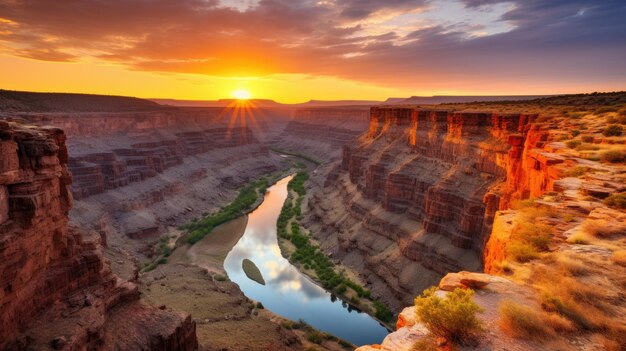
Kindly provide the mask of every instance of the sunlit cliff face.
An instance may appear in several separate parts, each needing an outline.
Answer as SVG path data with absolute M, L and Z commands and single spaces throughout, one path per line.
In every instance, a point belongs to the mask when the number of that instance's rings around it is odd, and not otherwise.
M 420 94 L 532 94 L 624 89 L 626 46 L 624 39 L 626 7 L 622 0 L 569 0 L 554 2 L 534 0 L 267 0 L 95 1 L 65 2 L 0 0 L 0 82 L 3 88 L 46 91 L 67 91 L 191 99 L 223 98 L 243 86 L 254 96 L 292 103 L 309 99 L 373 99 Z

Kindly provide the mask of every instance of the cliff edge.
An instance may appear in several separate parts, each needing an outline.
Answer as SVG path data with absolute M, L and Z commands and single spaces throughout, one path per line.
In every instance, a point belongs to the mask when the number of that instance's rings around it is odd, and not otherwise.
M 68 215 L 72 201 L 68 187 L 72 180 L 67 168 L 68 158 L 64 132 L 57 128 L 32 126 L 0 121 L 0 281 L 2 285 L 0 292 L 0 350 L 77 350 L 81 349 L 100 350 L 196 350 L 195 325 L 189 315 L 165 309 L 157 309 L 140 303 L 137 286 L 117 277 L 103 258 L 99 235 L 88 235 L 68 226 Z M 121 316 L 125 323 L 110 323 Z

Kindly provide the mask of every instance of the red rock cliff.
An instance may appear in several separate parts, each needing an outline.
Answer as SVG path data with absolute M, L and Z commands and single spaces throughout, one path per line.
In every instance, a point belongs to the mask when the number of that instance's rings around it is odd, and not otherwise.
M 551 189 L 556 178 L 554 166 L 563 161 L 541 151 L 547 139 L 547 132 L 534 123 L 537 115 L 448 111 L 407 107 L 372 107 L 368 131 L 355 142 L 344 146 L 341 166 L 330 171 L 324 188 L 310 199 L 310 224 L 314 232 L 319 233 L 325 247 L 343 262 L 359 270 L 380 296 L 396 296 L 387 301 L 395 306 L 410 302 L 416 294 L 449 272 L 480 269 L 482 265 L 482 252 L 489 236 L 496 211 L 506 208 L 512 199 L 539 195 Z
M 136 286 L 115 276 L 103 259 L 98 238 L 88 237 L 68 227 L 68 212 L 71 206 L 71 196 L 68 190 L 71 179 L 67 170 L 68 156 L 63 131 L 57 128 L 31 127 L 0 121 L 0 349 L 16 350 L 27 349 L 39 350 L 52 348 L 67 350 L 90 349 L 113 349 L 196 350 L 195 326 L 189 316 L 177 312 L 156 309 L 139 304 Z M 109 322 L 119 314 L 125 315 L 125 326 Z

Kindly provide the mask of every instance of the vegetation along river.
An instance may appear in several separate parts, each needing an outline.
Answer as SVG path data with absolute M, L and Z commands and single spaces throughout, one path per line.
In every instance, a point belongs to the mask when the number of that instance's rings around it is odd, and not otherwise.
M 380 343 L 389 331 L 369 315 L 353 308 L 316 284 L 292 265 L 288 260 L 281 255 L 277 237 L 276 222 L 288 193 L 287 184 L 293 176 L 289 176 L 282 179 L 268 189 L 262 204 L 250 214 L 244 234 L 226 257 L 224 267 L 230 279 L 238 284 L 246 296 L 262 303 L 264 307 L 279 315 L 295 321 L 302 320 L 316 328 L 344 339 L 356 345 Z M 248 277 L 242 268 L 242 264 L 245 259 L 252 261 L 258 268 L 263 278 L 264 285 Z

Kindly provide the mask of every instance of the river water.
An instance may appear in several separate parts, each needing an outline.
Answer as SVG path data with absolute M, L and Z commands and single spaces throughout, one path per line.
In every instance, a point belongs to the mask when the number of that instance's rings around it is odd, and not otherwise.
M 264 307 L 281 316 L 296 321 L 301 319 L 316 328 L 339 337 L 359 346 L 365 344 L 380 343 L 389 331 L 367 314 L 354 309 L 335 297 L 301 273 L 286 259 L 282 257 L 278 244 L 276 222 L 288 193 L 287 184 L 292 176 L 282 179 L 268 189 L 262 204 L 249 215 L 247 226 L 243 235 L 226 257 L 224 267 L 230 279 L 238 284 L 246 296 L 262 303 Z M 242 268 L 242 261 L 247 258 L 254 262 L 261 272 L 266 284 L 262 285 L 248 278 Z

